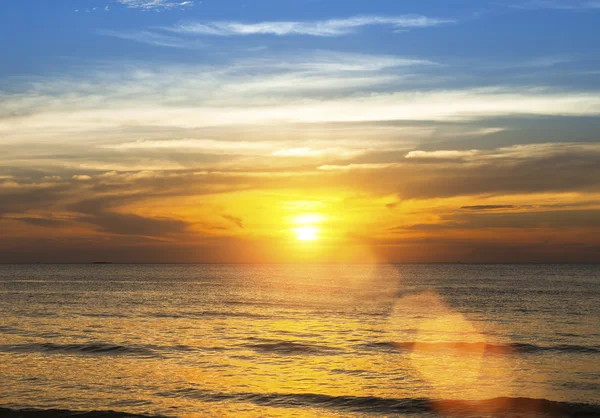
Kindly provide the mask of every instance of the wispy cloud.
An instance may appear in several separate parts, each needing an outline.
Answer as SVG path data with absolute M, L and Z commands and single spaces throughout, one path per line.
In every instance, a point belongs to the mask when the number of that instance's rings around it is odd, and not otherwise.
M 210 139 L 180 139 L 176 140 L 138 140 L 134 142 L 130 142 L 113 145 L 106 145 L 102 148 L 121 150 L 147 150 L 145 149 L 158 150 L 179 149 L 192 150 L 196 149 L 211 152 L 230 152 L 234 151 L 243 153 L 249 151 L 263 151 L 274 146 L 274 144 L 263 142 L 235 141 L 221 141 Z
M 568 0 L 530 0 L 527 1 L 515 3 L 510 7 L 521 9 L 533 10 L 540 9 L 572 10 L 595 9 L 600 9 L 600 1 L 592 0 L 594 1 Z
M 269 124 L 398 121 L 472 121 L 501 116 L 536 115 L 559 116 L 600 116 L 600 98 L 596 91 L 568 91 L 545 88 L 530 88 L 499 86 L 490 88 L 432 89 L 417 91 L 405 87 L 404 77 L 410 77 L 410 88 L 416 84 L 415 77 L 430 78 L 426 70 L 430 65 L 427 61 L 411 60 L 407 58 L 372 55 L 332 54 L 328 61 L 320 54 L 284 61 L 281 57 L 237 62 L 224 66 L 171 66 L 163 68 L 135 68 L 128 71 L 106 71 L 95 76 L 87 74 L 85 79 L 52 79 L 32 85 L 35 97 L 27 90 L 20 94 L 4 94 L 0 97 L 6 104 L 0 118 L 0 131 L 10 140 L 21 142 L 26 137 L 40 137 L 40 132 L 56 134 L 129 126 L 147 126 L 188 129 L 207 127 Z M 414 68 L 418 68 L 418 76 L 413 76 Z
M 238 105 L 221 106 L 216 103 L 183 104 L 179 106 L 155 103 L 151 105 L 142 100 L 136 103 L 124 102 L 112 102 L 107 98 L 103 107 L 91 106 L 76 112 L 64 108 L 32 114 L 23 119 L 10 118 L 0 121 L 0 132 L 16 139 L 17 134 L 31 134 L 33 130 L 59 129 L 71 132 L 113 128 L 133 125 L 189 129 L 207 127 L 267 124 L 355 122 L 398 121 L 470 121 L 502 116 L 535 115 L 591 116 L 600 114 L 600 99 L 594 94 L 572 93 L 541 93 L 534 91 L 513 91 L 509 89 L 497 89 L 493 91 L 473 89 L 464 91 L 451 91 L 420 93 L 371 94 L 361 97 L 349 97 L 325 99 L 308 99 L 298 102 L 283 100 L 267 102 L 270 98 L 265 98 L 262 105 L 250 97 L 232 97 L 232 101 L 238 101 Z M 202 99 L 189 97 L 190 101 Z
M 156 9 L 170 9 L 180 7 L 191 6 L 193 3 L 193 1 L 183 1 L 161 0 L 117 0 L 117 2 L 122 4 L 130 8 L 134 8 L 147 10 Z
M 103 30 L 98 32 L 98 34 L 146 44 L 154 46 L 175 48 L 190 49 L 202 48 L 206 45 L 196 40 L 188 40 L 149 31 L 125 31 Z
M 368 26 L 387 26 L 397 30 L 430 27 L 454 22 L 454 20 L 434 18 L 417 15 L 406 15 L 397 17 L 377 16 L 358 16 L 341 19 L 333 19 L 307 22 L 295 21 L 273 21 L 250 23 L 227 21 L 182 24 L 164 29 L 180 33 L 219 36 L 268 35 L 284 36 L 289 35 L 301 35 L 326 37 L 347 35 L 355 32 L 361 28 Z
M 436 159 L 445 160 L 460 159 L 470 157 L 477 155 L 478 151 L 476 150 L 461 151 L 451 150 L 425 151 L 419 150 L 408 152 L 405 158 L 410 159 Z
M 81 111 L 83 102 L 87 102 L 86 108 L 104 106 L 107 100 L 114 104 L 122 102 L 146 106 L 151 103 L 168 102 L 172 104 L 198 106 L 211 103 L 216 106 L 230 106 L 269 105 L 275 102 L 283 103 L 322 97 L 342 95 L 354 95 L 414 75 L 420 76 L 437 65 L 430 61 L 386 55 L 340 53 L 332 51 L 318 51 L 305 55 L 294 54 L 237 60 L 224 65 L 183 65 L 153 66 L 135 64 L 90 70 L 84 77 L 66 77 L 34 80 L 23 87 L 28 93 L 14 95 L 0 92 L 0 98 L 7 104 L 0 113 L 0 118 L 16 118 L 44 111 L 49 104 Z M 65 96 L 79 98 L 73 101 L 65 100 Z M 90 98 L 90 89 L 99 93 Z
M 522 61 L 520 62 L 508 63 L 503 65 L 501 64 L 495 63 L 493 68 L 500 69 L 524 69 L 531 68 L 535 69 L 542 68 L 548 68 L 571 63 L 577 59 L 575 57 L 565 56 L 545 56 Z

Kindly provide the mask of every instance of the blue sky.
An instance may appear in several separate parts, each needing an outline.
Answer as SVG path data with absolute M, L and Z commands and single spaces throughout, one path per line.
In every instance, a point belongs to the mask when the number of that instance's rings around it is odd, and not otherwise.
M 597 40 L 600 30 L 598 26 L 600 7 L 594 1 L 416 1 L 362 0 L 342 1 L 322 0 L 254 1 L 246 0 L 194 1 L 182 6 L 179 1 L 106 1 L 66 0 L 58 2 L 8 0 L 0 19 L 2 37 L 12 41 L 4 44 L 1 70 L 3 75 L 19 75 L 25 73 L 40 75 L 55 71 L 64 71 L 74 65 L 91 64 L 95 61 L 142 60 L 148 61 L 219 62 L 246 54 L 254 48 L 261 48 L 264 54 L 315 48 L 349 52 L 361 52 L 406 55 L 441 61 L 446 64 L 475 71 L 481 67 L 512 63 L 553 62 L 584 70 L 598 64 Z M 193 32 L 173 32 L 174 28 L 219 22 L 234 22 L 250 25 L 262 22 L 294 22 L 309 25 L 333 19 L 348 19 L 360 17 L 404 17 L 412 15 L 431 20 L 423 28 L 374 22 L 346 29 L 329 36 L 316 36 L 294 33 L 275 35 L 269 34 L 237 35 L 233 33 L 217 36 Z M 568 84 L 568 76 L 545 71 L 558 82 Z M 578 77 L 573 77 L 572 83 L 579 84 Z
M 229 103 L 242 106 L 251 90 L 269 79 L 272 85 L 256 90 L 256 97 L 279 96 L 279 104 L 287 104 L 299 98 L 319 100 L 373 94 L 416 93 L 461 95 L 495 91 L 509 94 L 525 92 L 534 101 L 559 95 L 567 102 L 579 95 L 591 95 L 600 88 L 598 40 L 600 33 L 600 3 L 590 0 L 447 1 L 331 0 L 219 0 L 190 1 L 176 0 L 66 0 L 58 2 L 40 1 L 8 1 L 0 18 L 0 31 L 4 40 L 0 68 L 3 92 L 36 96 L 40 106 L 63 96 L 82 95 L 81 102 L 90 102 L 89 97 L 102 97 L 114 107 L 130 86 L 129 101 L 160 96 L 160 100 L 195 106 L 207 99 L 190 93 L 170 96 L 166 89 L 181 91 L 194 87 L 224 94 L 227 88 L 218 90 L 218 84 L 246 91 L 228 92 Z M 547 110 L 532 108 L 489 110 L 489 116 L 504 117 L 530 114 L 545 117 L 593 117 L 597 115 L 586 101 L 577 108 Z M 444 122 L 453 115 L 416 115 L 416 119 Z M 24 103 L 7 106 L 6 112 L 32 112 Z M 485 117 L 470 118 L 471 123 L 481 123 Z
M 118 248 L 123 261 L 144 261 L 178 242 L 185 256 L 166 257 L 163 261 L 249 261 L 240 254 L 282 239 L 300 208 L 323 208 L 313 219 L 332 219 L 328 229 L 339 243 L 359 239 L 382 251 L 378 256 L 391 261 L 514 260 L 590 260 L 600 249 L 600 49 L 600 2 L 596 0 L 472 0 L 468 1 L 398 0 L 218 0 L 7 0 L 0 15 L 0 104 L 0 229 L 0 246 L 5 258 L 28 260 L 28 248 L 36 248 L 34 256 L 53 250 L 72 253 L 71 261 L 84 260 L 93 252 Z M 271 261 L 289 259 L 270 250 L 255 257 Z M 231 248 L 239 249 L 233 258 L 216 257 Z M 212 256 L 199 257 L 195 249 L 202 247 Z

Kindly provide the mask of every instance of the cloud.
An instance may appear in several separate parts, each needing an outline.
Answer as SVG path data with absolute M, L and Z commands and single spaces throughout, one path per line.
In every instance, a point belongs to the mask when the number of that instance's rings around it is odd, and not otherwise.
M 127 198 L 119 195 L 111 195 L 113 196 L 95 197 L 72 204 L 69 209 L 78 213 L 73 220 L 94 225 L 101 232 L 113 234 L 155 237 L 166 237 L 172 234 L 183 233 L 189 227 L 188 223 L 181 220 L 164 217 L 148 217 L 142 216 L 132 213 L 123 213 L 115 211 L 112 207 L 122 205 L 132 200 L 131 196 Z
M 422 141 L 418 148 L 424 151 L 447 150 L 486 150 L 525 144 L 560 143 L 570 142 L 577 143 L 590 143 L 599 142 L 597 133 L 600 128 L 600 118 L 592 116 L 559 116 L 551 117 L 540 115 L 539 116 L 517 117 L 506 117 L 485 121 L 486 124 L 493 125 L 499 124 L 504 126 L 504 130 L 484 135 L 465 135 L 464 127 L 453 133 L 454 127 L 447 125 L 436 131 L 437 138 Z
M 512 4 L 511 7 L 519 9 L 533 10 L 544 9 L 569 10 L 600 9 L 600 1 L 580 0 L 528 0 Z
M 303 147 L 299 148 L 292 148 L 277 150 L 272 153 L 273 156 L 292 157 L 300 157 L 317 156 L 322 155 L 322 151 L 313 149 L 308 147 Z
M 277 157 L 293 157 L 297 158 L 318 157 L 329 157 L 345 159 L 359 155 L 367 151 L 359 146 L 355 149 L 342 147 L 333 148 L 335 147 L 325 147 L 318 149 L 307 147 L 289 148 L 279 149 L 271 153 L 272 156 Z
M 238 227 L 238 228 L 242 229 L 244 228 L 242 219 L 231 215 L 227 215 L 225 214 L 221 216 L 223 217 L 222 218 L 232 223 Z
M 563 210 L 561 211 L 534 211 L 491 213 L 461 213 L 446 217 L 447 225 L 443 223 L 439 224 L 440 227 L 452 227 L 462 229 L 507 228 L 549 228 L 553 229 L 564 228 L 600 228 L 600 210 Z
M 476 150 L 459 151 L 457 150 L 447 150 L 427 151 L 418 150 L 414 151 L 411 151 L 405 155 L 405 159 L 434 160 L 454 160 L 466 158 L 475 156 L 479 152 Z
M 365 152 L 363 141 L 354 140 L 337 140 L 337 147 L 331 147 L 331 140 L 311 139 L 308 143 L 312 147 L 299 147 L 281 148 L 288 142 L 292 145 L 296 143 L 292 140 L 288 141 L 279 141 L 271 139 L 255 140 L 194 139 L 189 137 L 184 139 L 158 140 L 139 140 L 114 144 L 99 145 L 99 148 L 139 154 L 144 153 L 186 153 L 190 155 L 207 154 L 213 156 L 226 155 L 232 158 L 236 156 L 261 156 L 284 157 L 328 157 L 349 158 Z
M 319 170 L 326 171 L 342 171 L 365 170 L 376 170 L 388 168 L 396 166 L 394 164 L 380 163 L 364 163 L 356 164 L 352 164 L 342 165 L 323 165 L 318 167 Z
M 184 7 L 193 5 L 194 1 L 183 1 L 161 0 L 115 0 L 119 3 L 131 8 L 147 10 L 160 9 L 170 9 Z
M 347 53 L 335 51 L 318 50 L 302 55 L 287 55 L 277 58 L 270 57 L 250 59 L 235 63 L 231 68 L 240 71 L 245 71 L 249 69 L 273 69 L 281 71 L 289 71 L 302 72 L 310 74 L 317 73 L 335 74 L 342 73 L 362 73 L 414 67 L 435 67 L 441 65 L 433 61 L 414 57 L 379 54 L 357 53 Z
M 434 18 L 416 15 L 406 15 L 397 17 L 379 16 L 359 16 L 342 19 L 333 19 L 309 22 L 289 21 L 276 21 L 253 23 L 247 23 L 228 21 L 181 24 L 177 26 L 165 28 L 170 31 L 189 34 L 219 36 L 274 35 L 278 36 L 293 35 L 300 35 L 326 37 L 349 35 L 366 26 L 387 26 L 397 30 L 430 27 L 454 22 L 454 20 Z
M 87 108 L 110 107 L 124 102 L 130 105 L 141 105 L 145 102 L 161 103 L 179 107 L 190 104 L 203 105 L 210 103 L 220 106 L 230 105 L 241 106 L 267 104 L 275 98 L 280 100 L 329 96 L 343 93 L 354 94 L 379 86 L 399 81 L 419 69 L 421 74 L 434 65 L 431 61 L 407 57 L 375 54 L 355 54 L 330 51 L 316 51 L 300 55 L 288 54 L 261 58 L 241 59 L 219 65 L 167 65 L 153 66 L 145 64 L 111 65 L 88 69 L 83 76 L 50 77 L 30 80 L 25 85 L 20 78 L 19 93 L 0 92 L 0 98 L 5 106 L 0 113 L 0 123 L 7 119 L 18 120 L 49 106 L 80 110 Z
M 273 147 L 278 143 L 266 142 L 238 141 L 226 141 L 210 139 L 185 139 L 161 140 L 136 140 L 138 141 L 109 145 L 103 145 L 102 147 L 107 149 L 124 150 L 167 150 L 174 149 L 210 151 L 219 153 L 236 151 L 242 153 L 262 151 L 263 152 Z
M 67 196 L 70 190 L 70 186 L 66 184 L 22 184 L 14 182 L 12 187 L 0 187 L 0 200 L 2 203 L 0 206 L 0 215 L 12 213 L 21 215 L 30 211 L 41 210 L 47 210 L 51 208 Z
M 198 41 L 192 41 L 183 39 L 176 37 L 149 31 L 125 31 L 103 30 L 98 32 L 98 34 L 117 38 L 137 42 L 160 47 L 165 47 L 187 49 L 196 49 L 205 47 L 206 45 Z
M 319 51 L 301 55 L 267 56 L 210 65 L 113 65 L 81 72 L 82 76 L 39 78 L 1 93 L 0 135 L 2 139 L 0 209 L 6 215 L 0 228 L 5 236 L 20 237 L 24 234 L 59 237 L 69 233 L 93 242 L 118 238 L 142 246 L 160 240 L 198 240 L 227 234 L 254 237 L 272 228 L 280 209 L 274 202 L 289 199 L 343 198 L 346 193 L 359 196 L 344 205 L 344 223 L 371 238 L 381 231 L 370 224 L 414 217 L 408 212 L 420 205 L 440 205 L 466 215 L 529 211 L 521 202 L 536 204 L 541 212 L 543 203 L 597 199 L 600 188 L 600 152 L 597 144 L 552 144 L 529 146 L 507 146 L 507 141 L 483 143 L 476 135 L 511 136 L 519 119 L 553 132 L 553 136 L 540 135 L 542 141 L 576 140 L 580 137 L 555 129 L 553 123 L 566 126 L 564 114 L 600 116 L 599 92 L 503 85 L 487 88 L 441 88 L 439 84 L 419 84 L 442 66 L 425 59 L 387 55 L 347 54 Z M 40 219 L 67 219 L 71 224 L 60 230 L 45 230 Z M 415 224 L 441 220 L 438 208 L 422 212 Z M 459 150 L 439 141 L 440 137 L 473 141 Z M 583 118 L 569 119 L 576 131 L 586 124 Z M 356 212 L 364 214 L 359 226 L 352 226 Z M 479 225 L 501 225 L 500 221 L 488 218 Z M 527 220 L 512 219 L 508 224 L 527 225 Z M 560 231 L 579 227 L 572 220 Z M 456 218 L 443 218 L 447 224 L 460 221 Z M 425 227 L 408 232 L 424 234 Z M 416 145 L 422 141 L 432 145 L 426 148 Z M 586 129 L 597 133 L 595 123 Z M 552 200 L 562 193 L 570 196 Z M 544 202 L 535 198 L 545 193 Z
M 600 94 L 592 89 L 585 91 L 532 87 L 497 86 L 486 88 L 441 88 L 434 82 L 431 86 L 432 72 L 442 66 L 427 60 L 391 55 L 352 54 L 318 51 L 298 56 L 291 55 L 236 60 L 227 64 L 211 65 L 128 65 L 91 69 L 80 76 L 50 77 L 15 86 L 11 91 L 0 92 L 3 108 L 0 112 L 0 133 L 5 144 L 44 143 L 65 139 L 74 143 L 80 135 L 93 133 L 86 142 L 120 149 L 201 148 L 206 144 L 183 142 L 188 135 L 205 135 L 197 132 L 185 134 L 184 130 L 213 129 L 236 129 L 242 126 L 264 127 L 269 125 L 287 129 L 296 124 L 330 124 L 325 129 L 333 131 L 333 124 L 371 123 L 446 123 L 436 131 L 450 133 L 458 141 L 473 137 L 467 149 L 477 149 L 478 144 L 507 144 L 516 134 L 505 121 L 502 133 L 487 126 L 460 128 L 459 124 L 476 123 L 491 118 L 546 116 L 600 116 Z M 535 136 L 537 143 L 549 138 L 556 142 L 573 135 L 557 135 L 554 129 Z M 119 144 L 102 142 L 116 128 L 126 133 Z M 269 153 L 280 149 L 315 148 L 311 144 L 272 147 Z M 400 136 L 399 127 L 381 126 L 370 134 L 395 131 Z M 521 134 L 523 142 L 532 136 L 525 132 Z M 437 151 L 450 148 L 429 149 L 424 145 L 423 151 Z M 182 143 L 167 142 L 165 138 L 172 138 Z M 488 140 L 479 139 L 478 134 L 489 136 Z M 437 129 L 429 127 L 426 137 Z M 455 127 L 449 130 L 447 122 L 452 122 Z M 401 135 L 412 140 L 412 135 Z M 355 135 L 349 131 L 343 135 Z
M 40 168 L 9 172 L 14 187 L 0 189 L 0 210 L 6 214 L 0 226 L 8 241 L 18 247 L 30 237 L 38 237 L 37 248 L 44 236 L 55 240 L 45 244 L 49 250 L 62 238 L 79 251 L 95 247 L 119 248 L 126 243 L 139 246 L 138 254 L 150 255 L 145 246 L 150 241 L 157 243 L 172 242 L 168 247 L 175 253 L 177 245 L 216 237 L 241 235 L 249 239 L 264 231 L 279 230 L 276 218 L 286 211 L 273 202 L 288 202 L 296 200 L 338 201 L 344 227 L 366 230 L 365 241 L 374 242 L 381 230 L 378 226 L 404 225 L 393 234 L 428 236 L 433 242 L 442 238 L 452 239 L 446 231 L 469 230 L 463 237 L 485 232 L 486 228 L 511 228 L 510 234 L 533 232 L 538 237 L 544 230 L 555 228 L 552 236 L 565 242 L 586 242 L 574 236 L 586 223 L 596 229 L 599 220 L 600 172 L 600 148 L 598 144 L 548 144 L 480 151 L 455 162 L 435 158 L 426 164 L 412 158 L 404 158 L 405 152 L 397 152 L 394 163 L 386 163 L 382 153 L 367 153 L 343 165 L 330 158 L 333 169 L 318 169 L 318 164 L 290 159 L 280 166 L 272 166 L 274 158 L 256 157 L 243 170 L 237 161 L 216 170 L 168 170 L 86 171 L 93 177 L 86 182 L 69 181 L 77 172 L 61 164 L 47 170 Z M 500 234 L 495 238 L 517 243 L 522 241 Z M 46 228 L 61 225 L 53 220 L 69 222 L 63 228 L 52 230 Z M 146 161 L 140 149 L 134 151 L 136 159 Z M 212 260 L 203 251 L 196 260 Z M 177 259 L 164 253 L 160 260 Z M 362 213 L 359 225 L 353 214 Z M 272 132 L 261 129 L 261 135 L 270 136 Z M 124 150 L 113 150 L 117 158 Z M 568 213 L 562 209 L 583 209 Z M 540 216 L 520 214 L 540 212 Z M 495 217 L 477 217 L 480 215 L 499 215 Z M 74 244 L 85 239 L 87 243 Z
M 445 160 L 433 160 L 426 164 L 414 159 L 404 159 L 395 163 L 385 163 L 367 162 L 358 164 L 351 162 L 344 165 L 326 165 L 318 168 L 339 180 L 339 187 L 350 185 L 365 192 L 387 194 L 396 193 L 400 200 L 413 199 L 417 200 L 482 195 L 492 196 L 533 194 L 537 193 L 596 192 L 600 191 L 600 184 L 597 180 L 600 176 L 600 144 L 554 144 L 544 145 L 518 146 L 482 152 L 458 162 L 449 162 Z
M 513 205 L 475 205 L 471 206 L 463 206 L 460 208 L 464 210 L 475 211 L 493 210 L 506 209 L 513 209 L 516 207 Z
M 122 214 L 114 212 L 103 212 L 88 216 L 80 216 L 76 219 L 80 222 L 89 223 L 98 227 L 100 231 L 113 234 L 132 235 L 159 237 L 163 237 L 172 234 L 185 232 L 188 223 L 179 220 L 166 218 L 150 218 L 132 214 Z
M 11 219 L 29 224 L 35 226 L 39 227 L 54 228 L 59 228 L 68 226 L 72 223 L 65 220 L 45 218 L 29 217 L 19 217 L 17 218 L 11 218 Z
M 102 106 L 98 106 L 99 97 L 82 95 L 78 109 L 68 109 L 69 101 L 76 98 L 72 93 L 60 107 L 43 106 L 39 111 L 26 116 L 0 119 L 0 131 L 6 138 L 28 131 L 37 136 L 39 130 L 80 132 L 133 126 L 164 127 L 190 129 L 194 128 L 245 125 L 308 123 L 400 121 L 474 121 L 492 117 L 544 115 L 569 116 L 600 115 L 600 96 L 593 91 L 585 92 L 541 91 L 537 89 L 518 89 L 507 88 L 455 90 L 358 94 L 346 97 L 321 98 L 316 95 L 296 100 L 291 89 L 302 88 L 298 83 L 289 85 L 291 97 L 271 97 L 271 87 L 256 90 L 251 95 L 239 91 L 232 91 L 232 86 L 223 85 L 219 92 L 228 96 L 227 104 L 202 90 L 181 92 L 181 101 L 176 105 L 161 102 L 164 91 L 158 91 L 148 80 L 138 88 L 146 89 L 146 99 L 133 102 L 128 98 L 110 101 L 110 92 L 105 92 Z M 42 95 L 35 100 L 45 100 Z M 187 83 L 191 88 L 194 83 Z

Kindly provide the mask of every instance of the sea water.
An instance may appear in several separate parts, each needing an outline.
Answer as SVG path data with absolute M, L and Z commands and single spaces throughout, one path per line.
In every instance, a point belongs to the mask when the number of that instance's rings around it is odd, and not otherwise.
M 120 265 L 0 265 L 0 415 L 15 416 L 15 409 L 60 410 L 59 416 L 88 411 L 174 416 L 299 417 L 316 416 L 600 416 L 600 265 Z

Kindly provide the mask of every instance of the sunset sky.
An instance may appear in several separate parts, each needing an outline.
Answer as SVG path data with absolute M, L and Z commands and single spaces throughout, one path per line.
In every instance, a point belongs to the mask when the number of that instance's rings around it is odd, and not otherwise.
M 7 0 L 1 5 L 0 24 L 0 262 L 562 262 L 600 261 L 600 1 L 568 0 L 202 0 Z

